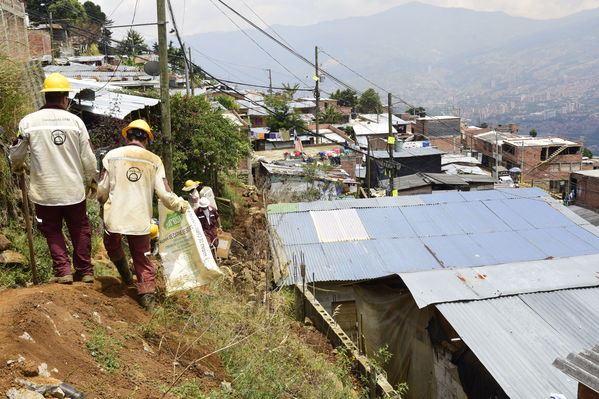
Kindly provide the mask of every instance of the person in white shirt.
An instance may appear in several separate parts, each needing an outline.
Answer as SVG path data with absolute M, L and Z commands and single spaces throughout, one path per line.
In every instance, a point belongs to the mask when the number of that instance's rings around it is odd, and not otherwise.
M 124 282 L 129 285 L 134 282 L 122 247 L 121 236 L 126 235 L 137 278 L 136 283 L 140 304 L 147 310 L 152 312 L 155 300 L 155 283 L 156 269 L 150 259 L 150 235 L 152 215 L 152 203 L 154 192 L 166 207 L 174 211 L 185 212 L 189 205 L 187 201 L 171 192 L 160 157 L 145 149 L 148 144 L 154 137 L 149 125 L 143 120 L 137 119 L 121 131 L 126 140 L 126 145 L 109 151 L 103 159 L 103 168 L 98 189 L 98 199 L 103 206 L 104 231 L 104 244 L 110 258 L 117 268 Z
M 96 189 L 96 160 L 86 126 L 80 118 L 67 111 L 68 101 L 68 94 L 71 90 L 68 79 L 58 73 L 52 73 L 45 79 L 43 91 L 46 102 L 42 109 L 26 116 L 19 122 L 19 135 L 9 150 L 9 156 L 13 171 L 18 174 L 24 173 L 27 168 L 26 157 L 30 152 L 30 176 L 29 197 L 35 205 L 35 211 L 39 229 L 45 237 L 50 251 L 55 277 L 54 282 L 70 284 L 74 279 L 89 283 L 94 281 L 91 260 L 91 231 L 86 206 L 86 193 L 93 197 Z M 73 276 L 64 236 L 62 232 L 64 220 L 66 223 L 73 246 L 73 265 L 76 272 Z

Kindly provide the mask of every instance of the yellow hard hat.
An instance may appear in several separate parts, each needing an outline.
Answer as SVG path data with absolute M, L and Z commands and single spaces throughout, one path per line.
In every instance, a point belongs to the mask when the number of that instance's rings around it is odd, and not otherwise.
M 201 183 L 201 181 L 186 180 L 185 185 L 183 188 L 183 191 L 190 191 L 197 188 Z
M 40 92 L 69 92 L 74 91 L 70 87 L 68 80 L 65 76 L 59 73 L 51 73 L 45 78 L 43 88 Z
M 153 239 L 157 237 L 159 233 L 159 228 L 157 224 L 153 223 L 150 226 L 150 238 Z
M 123 137 L 127 138 L 127 131 L 133 128 L 141 129 L 147 133 L 150 141 L 154 141 L 154 137 L 151 129 L 149 125 L 145 120 L 141 119 L 137 119 L 137 120 L 132 121 L 129 125 L 122 130 L 122 133 Z

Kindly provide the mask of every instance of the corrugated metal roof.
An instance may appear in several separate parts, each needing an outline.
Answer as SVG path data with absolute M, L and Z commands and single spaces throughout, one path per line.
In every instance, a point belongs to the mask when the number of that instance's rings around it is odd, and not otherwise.
M 582 384 L 599 393 L 599 346 L 596 346 L 589 350 L 585 350 L 579 353 L 570 353 L 565 359 L 561 358 L 556 359 L 553 363 L 553 365 L 566 374 Z
M 355 209 L 340 209 L 342 210 L 320 211 L 310 211 L 312 223 L 315 228 L 321 243 L 348 241 L 366 240 L 370 239 Z
M 145 97 L 130 95 L 122 93 L 120 88 L 100 83 L 78 80 L 68 78 L 71 87 L 74 91 L 68 94 L 70 98 L 74 98 L 76 94 L 85 89 L 89 89 L 95 92 L 95 100 L 76 100 L 78 107 L 95 114 L 108 116 L 119 119 L 123 119 L 132 112 L 139 109 L 143 109 L 148 106 L 153 106 L 158 104 L 160 100 Z
M 545 193 L 538 190 L 516 189 L 517 193 L 512 190 L 501 190 L 465 192 L 448 192 L 425 195 L 312 202 L 289 205 L 279 204 L 268 208 L 267 219 L 278 239 L 277 243 L 287 254 L 287 259 L 302 252 L 319 253 L 307 267 L 317 275 L 318 281 L 339 281 L 381 277 L 394 274 L 439 268 L 473 267 L 595 254 L 599 254 L 599 233 L 586 221 L 572 220 L 560 212 L 564 205 L 551 204 Z M 348 241 L 347 247 L 359 258 L 360 262 L 346 262 L 344 257 L 336 256 L 341 241 Z
M 547 398 L 552 393 L 560 393 L 569 398 L 575 398 L 577 390 L 575 381 L 552 366 L 553 359 L 574 351 L 579 351 L 596 343 L 599 320 L 599 288 L 574 289 L 512 296 L 468 302 L 443 303 L 435 305 L 511 399 Z
M 408 158 L 422 156 L 434 155 L 438 155 L 445 154 L 445 152 L 433 147 L 417 147 L 413 148 L 406 148 L 401 151 L 393 151 L 393 158 Z M 371 151 L 371 155 L 376 158 L 385 159 L 389 159 L 389 151 L 377 150 L 375 151 Z
M 466 300 L 478 300 L 518 294 L 557 290 L 561 289 L 589 287 L 599 285 L 598 274 L 599 254 L 553 259 L 511 263 L 478 267 L 435 270 L 407 273 L 400 273 L 400 276 L 409 289 L 419 308 L 433 304 Z

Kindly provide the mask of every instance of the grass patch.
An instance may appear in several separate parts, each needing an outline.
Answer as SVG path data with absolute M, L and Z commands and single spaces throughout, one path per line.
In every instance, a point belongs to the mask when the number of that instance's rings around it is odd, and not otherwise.
M 292 318 L 291 297 L 280 292 L 270 294 L 269 307 L 243 297 L 220 283 L 215 283 L 208 289 L 189 292 L 167 300 L 148 323 L 142 327 L 142 334 L 158 336 L 167 331 L 175 331 L 180 335 L 188 337 L 191 346 L 196 339 L 205 349 L 208 342 L 211 349 L 216 350 L 232 381 L 233 391 L 225 394 L 230 398 L 351 398 L 358 397 L 352 386 L 347 368 L 331 362 L 322 354 L 307 346 L 295 332 L 302 327 Z M 193 381 L 177 381 L 175 390 L 185 397 L 202 397 L 201 388 Z M 224 392 L 209 394 L 208 398 L 223 397 Z M 197 361 L 197 366 L 202 368 L 202 361 Z
M 121 343 L 109 335 L 108 330 L 104 327 L 98 327 L 93 330 L 89 339 L 86 345 L 90 354 L 97 362 L 101 363 L 103 367 L 106 371 L 111 372 L 122 367 L 119 358 L 119 350 Z

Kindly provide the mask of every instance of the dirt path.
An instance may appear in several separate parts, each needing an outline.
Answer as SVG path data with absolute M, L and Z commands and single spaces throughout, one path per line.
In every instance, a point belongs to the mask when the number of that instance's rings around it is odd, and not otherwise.
M 164 386 L 168 386 L 173 378 L 173 365 L 176 340 L 171 337 L 144 340 L 143 327 L 150 317 L 122 288 L 118 279 L 106 277 L 98 279 L 92 286 L 77 282 L 71 286 L 48 284 L 21 289 L 0 291 L 0 397 L 11 387 L 19 387 L 14 379 L 34 375 L 40 364 L 45 363 L 51 376 L 74 386 L 85 392 L 88 398 L 161 398 Z M 200 380 L 206 391 L 218 387 L 225 375 L 218 358 L 210 357 L 196 367 L 192 367 L 185 377 Z M 190 351 L 184 358 L 178 359 L 177 373 L 191 360 L 209 352 Z M 14 361 L 20 358 L 26 361 Z

